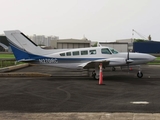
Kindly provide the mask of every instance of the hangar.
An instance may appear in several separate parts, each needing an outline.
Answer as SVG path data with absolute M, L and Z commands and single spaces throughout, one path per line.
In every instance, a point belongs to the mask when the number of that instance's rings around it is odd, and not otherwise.
M 85 38 L 79 39 L 72 39 L 74 38 L 66 39 L 56 39 L 50 40 L 48 43 L 50 44 L 46 47 L 50 47 L 54 49 L 64 49 L 77 48 L 81 48 L 90 47 L 91 45 L 91 41 L 84 37 Z M 8 46 L 9 51 L 10 49 L 9 44 L 5 36 L 0 36 L 0 43 L 4 45 L 0 45 L 1 47 L 0 51 L 1 49 L 1 51 L 5 51 L 5 50 Z M 36 40 L 39 41 L 42 39 L 38 39 L 38 36 Z M 33 40 L 32 37 L 31 39 Z M 46 40 L 45 38 L 44 41 Z M 36 42 L 35 40 L 34 42 Z
M 0 52 L 4 52 L 8 51 L 8 47 L 2 43 L 0 43 Z
M 0 52 L 4 52 L 8 51 L 9 47 L 8 48 L 9 44 L 5 36 L 0 36 Z
M 70 38 L 72 39 L 64 39 L 52 40 L 51 43 L 51 47 L 55 49 L 64 49 L 77 48 L 81 48 L 90 47 L 91 45 L 91 41 L 85 38 L 81 39 L 74 39 Z
M 120 52 L 127 52 L 128 50 L 128 43 L 127 42 L 123 43 L 113 42 L 100 42 L 98 43 L 102 46 L 110 47 L 115 49 L 119 51 Z
M 81 39 L 75 39 L 71 38 L 67 39 L 59 39 L 59 37 L 57 36 L 50 36 L 38 35 L 34 34 L 33 36 L 29 36 L 30 39 L 35 43 L 40 46 L 43 46 L 43 48 L 50 49 L 50 48 L 55 49 L 66 49 L 75 48 L 79 48 L 90 47 L 91 43 L 92 42 L 85 37 L 85 36 Z

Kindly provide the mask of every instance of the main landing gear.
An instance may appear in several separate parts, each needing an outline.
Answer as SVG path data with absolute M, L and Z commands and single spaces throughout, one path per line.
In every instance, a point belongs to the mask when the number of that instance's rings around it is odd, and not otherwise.
M 112 71 L 116 71 L 116 68 L 114 67 L 112 67 Z
M 96 67 L 95 70 L 92 71 L 92 77 L 96 80 L 100 79 L 99 78 L 99 71 Z M 143 76 L 143 71 L 142 73 L 141 69 L 139 65 L 139 70 L 137 74 L 138 79 L 139 78 L 142 78 Z M 116 70 L 115 69 L 115 67 L 112 67 L 112 71 Z
M 96 80 L 100 79 L 99 78 L 99 74 L 94 71 L 96 70 L 92 71 L 92 77 Z
M 92 72 L 92 77 L 96 80 L 100 79 L 99 78 L 99 74 L 96 74 L 95 70 L 93 71 Z M 142 78 L 143 76 L 143 75 L 142 71 L 138 71 L 137 76 L 138 78 Z

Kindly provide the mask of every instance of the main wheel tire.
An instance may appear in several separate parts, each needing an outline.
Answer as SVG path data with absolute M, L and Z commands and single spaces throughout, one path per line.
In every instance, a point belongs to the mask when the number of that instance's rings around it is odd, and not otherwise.
M 142 78 L 143 76 L 143 74 L 140 70 L 137 74 L 137 75 L 138 78 Z
M 95 74 L 95 70 L 93 70 L 92 73 L 92 77 L 94 77 L 96 73 Z
M 112 71 L 115 71 L 117 69 L 114 67 L 112 67 Z
M 99 80 L 99 75 L 96 75 L 96 72 L 95 75 L 92 77 L 96 80 Z
M 97 76 L 94 70 L 92 73 L 92 77 L 96 80 L 98 80 L 99 79 L 99 75 Z

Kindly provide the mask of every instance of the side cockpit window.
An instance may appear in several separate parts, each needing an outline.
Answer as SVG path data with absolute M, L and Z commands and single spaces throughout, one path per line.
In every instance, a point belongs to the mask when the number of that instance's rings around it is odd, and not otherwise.
M 111 50 L 113 54 L 118 54 L 118 52 L 116 50 L 112 49 Z
M 113 54 L 118 54 L 118 53 L 115 49 L 111 48 L 110 49 Z
M 111 53 L 108 48 L 102 48 L 101 51 L 102 54 L 111 54 Z

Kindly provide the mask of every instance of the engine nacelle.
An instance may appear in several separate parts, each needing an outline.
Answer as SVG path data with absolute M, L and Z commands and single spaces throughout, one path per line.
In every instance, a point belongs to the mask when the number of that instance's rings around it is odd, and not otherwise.
M 109 62 L 109 66 L 113 66 L 126 65 L 126 59 L 124 58 L 111 58 L 107 60 L 111 61 Z

